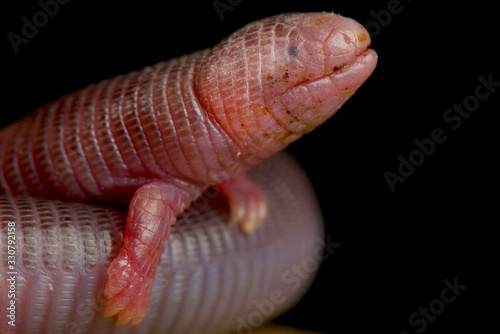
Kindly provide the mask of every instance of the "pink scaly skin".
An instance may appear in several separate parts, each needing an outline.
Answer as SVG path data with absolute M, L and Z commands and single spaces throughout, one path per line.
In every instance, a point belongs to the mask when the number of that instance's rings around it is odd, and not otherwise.
M 230 203 L 230 221 L 238 220 L 244 231 L 253 231 L 266 216 L 265 194 L 244 175 L 244 171 L 312 130 L 334 114 L 369 76 L 376 66 L 376 53 L 368 48 L 370 41 L 367 31 L 356 21 L 329 13 L 282 14 L 255 22 L 240 29 L 212 49 L 201 51 L 95 84 L 54 101 L 0 131 L 0 193 L 97 202 L 116 205 L 129 205 L 126 227 L 121 251 L 109 268 L 109 278 L 105 293 L 110 300 L 105 315 L 119 314 L 116 324 L 139 323 L 147 312 L 153 279 L 172 224 L 176 218 L 206 187 L 217 184 Z

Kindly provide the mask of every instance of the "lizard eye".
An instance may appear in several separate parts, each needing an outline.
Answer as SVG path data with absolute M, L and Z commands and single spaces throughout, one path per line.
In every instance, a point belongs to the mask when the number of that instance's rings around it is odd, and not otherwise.
M 291 57 L 297 56 L 296 55 L 299 51 L 299 47 L 297 46 L 291 46 L 288 50 L 288 55 Z

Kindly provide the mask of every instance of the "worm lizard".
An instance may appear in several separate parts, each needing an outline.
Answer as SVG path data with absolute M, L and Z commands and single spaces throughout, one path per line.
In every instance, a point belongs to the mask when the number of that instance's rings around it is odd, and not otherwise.
M 330 13 L 290 13 L 263 19 L 246 25 L 212 48 L 200 51 L 94 84 L 49 103 L 0 131 L 0 194 L 19 195 L 115 205 L 128 207 L 123 243 L 119 253 L 109 267 L 105 295 L 109 300 L 104 314 L 108 316 L 118 314 L 117 325 L 138 324 L 147 313 L 154 278 L 171 229 L 177 218 L 207 187 L 214 185 L 227 199 L 230 209 L 229 224 L 238 223 L 244 232 L 253 232 L 267 216 L 267 205 L 263 191 L 246 175 L 246 170 L 284 148 L 328 119 L 347 101 L 374 70 L 377 60 L 376 52 L 369 48 L 370 39 L 366 30 L 354 20 Z

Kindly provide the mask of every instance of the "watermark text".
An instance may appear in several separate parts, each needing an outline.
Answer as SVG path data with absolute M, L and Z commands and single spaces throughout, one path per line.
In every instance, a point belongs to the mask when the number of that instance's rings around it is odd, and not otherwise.
M 23 16 L 20 20 L 22 24 L 20 29 L 16 32 L 8 32 L 7 37 L 13 49 L 16 54 L 20 51 L 19 47 L 24 44 L 26 44 L 38 34 L 40 28 L 46 26 L 49 21 L 49 19 L 54 17 L 58 14 L 60 5 L 68 4 L 70 0 L 39 0 L 37 3 L 42 10 L 37 11 L 29 17 Z
M 445 286 L 441 291 L 439 298 L 436 298 L 430 301 L 427 307 L 419 307 L 418 312 L 413 312 L 409 317 L 408 321 L 412 328 L 410 331 L 402 331 L 398 334 L 409 334 L 412 332 L 423 333 L 427 328 L 429 323 L 435 322 L 436 318 L 444 312 L 446 305 L 454 302 L 467 287 L 467 285 L 459 284 L 457 276 L 452 281 L 446 279 L 443 281 Z
M 434 128 L 428 137 L 423 139 L 415 139 L 414 142 L 416 148 L 407 154 L 398 156 L 398 167 L 392 171 L 387 170 L 383 175 L 391 191 L 394 192 L 398 184 L 402 183 L 415 172 L 417 166 L 421 166 L 425 161 L 429 157 L 435 152 L 438 145 L 444 143 L 448 138 L 449 129 L 456 130 L 461 126 L 464 120 L 469 118 L 473 112 L 479 108 L 481 102 L 489 98 L 500 85 L 500 81 L 494 81 L 491 73 L 485 77 L 481 75 L 476 78 L 479 82 L 475 88 L 474 93 L 464 98 L 463 102 L 458 104 L 456 103 L 450 108 L 445 110 L 442 117 L 446 126 Z
M 7 299 L 9 300 L 7 310 L 7 323 L 11 326 L 15 326 L 16 320 L 16 277 L 17 273 L 16 268 L 16 222 L 7 222 L 7 266 L 8 272 L 6 273 L 7 277 L 5 282 L 7 286 Z

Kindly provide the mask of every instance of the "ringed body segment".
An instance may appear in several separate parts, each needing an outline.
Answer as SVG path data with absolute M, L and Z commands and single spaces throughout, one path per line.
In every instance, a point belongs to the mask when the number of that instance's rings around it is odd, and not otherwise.
M 48 104 L 0 131 L 0 194 L 29 196 L 116 205 L 129 207 L 121 251 L 108 270 L 109 278 L 105 293 L 110 300 L 105 313 L 109 315 L 119 314 L 117 324 L 138 324 L 147 313 L 153 282 L 170 230 L 179 215 L 209 186 L 218 184 L 218 188 L 230 203 L 230 220 L 238 220 L 244 231 L 252 231 L 265 219 L 267 208 L 264 194 L 244 174 L 247 169 L 284 148 L 328 119 L 347 101 L 370 75 L 376 66 L 377 56 L 369 47 L 370 39 L 366 30 L 354 20 L 330 13 L 294 13 L 275 16 L 246 25 L 212 48 L 157 64 L 141 70 L 93 84 Z

